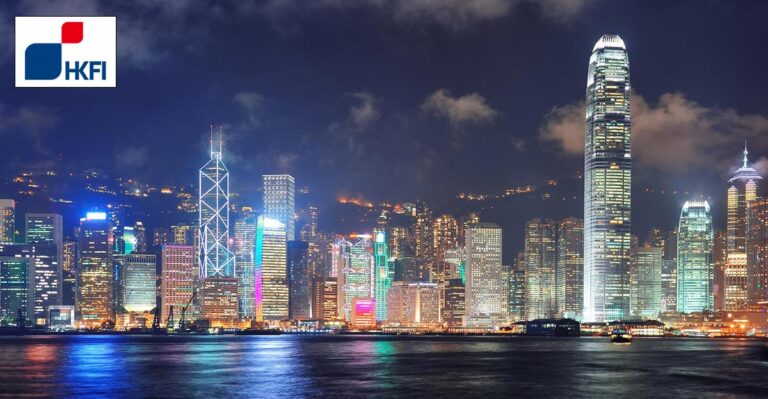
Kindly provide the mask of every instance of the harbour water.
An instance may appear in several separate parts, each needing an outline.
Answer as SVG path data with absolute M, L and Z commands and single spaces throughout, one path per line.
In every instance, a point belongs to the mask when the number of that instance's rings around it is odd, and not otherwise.
M 108 336 L 46 336 L 0 337 L 0 397 L 141 397 L 187 398 L 266 397 L 534 397 L 765 397 L 768 389 L 768 341 L 752 339 L 637 339 L 631 344 L 610 344 L 607 338 L 559 338 L 428 336 Z

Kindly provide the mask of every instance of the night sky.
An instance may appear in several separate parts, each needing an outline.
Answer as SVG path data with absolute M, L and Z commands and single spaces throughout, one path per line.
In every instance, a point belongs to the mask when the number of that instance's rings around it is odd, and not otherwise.
M 419 196 L 438 207 L 462 191 L 499 192 L 509 185 L 542 184 L 547 178 L 568 179 L 583 168 L 584 98 L 589 54 L 602 33 L 618 33 L 628 45 L 633 85 L 633 172 L 635 189 L 679 190 L 710 197 L 715 208 L 724 206 L 727 175 L 739 164 L 745 138 L 762 174 L 768 169 L 768 54 L 766 50 L 768 1 L 415 0 L 367 0 L 177 1 L 147 0 L 131 1 L 4 1 L 0 9 L 0 137 L 3 149 L 3 172 L 9 176 L 23 167 L 63 164 L 98 168 L 112 175 L 136 177 L 154 183 L 194 183 L 206 158 L 209 124 L 225 126 L 225 160 L 232 173 L 232 189 L 258 205 L 261 173 L 289 172 L 321 202 L 346 194 L 376 201 L 412 201 Z M 17 89 L 13 87 L 13 17 L 17 15 L 116 15 L 118 19 L 118 87 L 114 89 Z M 669 197 L 658 205 L 635 198 L 634 219 L 672 228 L 670 213 L 679 212 L 681 197 Z M 658 208 L 673 210 L 662 215 Z

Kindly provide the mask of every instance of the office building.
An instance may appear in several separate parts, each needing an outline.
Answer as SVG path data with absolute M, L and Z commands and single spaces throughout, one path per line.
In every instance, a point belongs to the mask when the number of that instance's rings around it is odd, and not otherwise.
M 200 278 L 217 277 L 235 277 L 235 258 L 229 247 L 230 208 L 229 203 L 229 173 L 222 159 L 222 145 L 221 136 L 215 146 L 212 136 L 211 145 L 210 160 L 199 170 L 199 220 L 200 248 L 199 253 L 201 257 L 200 264 L 201 269 Z
M 437 284 L 419 282 L 415 283 L 403 282 L 394 282 L 387 295 L 388 304 L 386 320 L 388 324 L 414 326 L 432 324 L 436 324 L 440 322 L 439 292 Z
M 326 321 L 339 320 L 338 288 L 337 283 L 337 279 L 332 277 L 318 278 L 313 282 L 312 303 L 313 310 L 312 318 L 317 320 Z
M 108 321 L 115 321 L 114 308 L 114 283 L 115 279 L 112 248 L 113 238 L 112 224 L 103 212 L 89 212 L 80 222 L 80 233 L 78 241 L 78 296 L 76 304 L 76 317 L 78 321 L 78 326 L 84 328 L 98 328 Z
M 583 321 L 591 322 L 610 321 L 625 318 L 629 313 L 629 273 L 631 238 L 631 130 L 630 107 L 630 78 L 628 54 L 623 40 L 617 35 L 604 35 L 595 44 L 589 62 L 586 97 L 585 161 L 584 180 L 584 289 Z
M 161 318 L 163 322 L 167 321 L 172 306 L 176 315 L 180 315 L 182 310 L 191 304 L 194 293 L 194 282 L 198 272 L 196 269 L 195 254 L 195 248 L 190 245 L 165 244 L 162 248 L 161 253 L 162 270 L 161 283 Z M 187 317 L 190 318 L 191 311 L 187 308 Z
M 152 311 L 157 305 L 156 294 L 157 277 L 156 270 L 156 256 L 149 254 L 128 254 L 123 259 L 123 264 L 121 280 L 122 286 L 121 294 L 123 295 L 122 306 L 124 310 L 131 313 L 148 312 Z
M 282 222 L 262 215 L 257 220 L 255 263 L 255 310 L 257 320 L 284 320 L 289 318 L 289 295 L 287 261 L 287 247 L 285 226 Z
M 285 227 L 286 242 L 295 240 L 295 223 L 294 219 L 295 209 L 295 181 L 293 177 L 289 175 L 263 175 L 263 215 L 268 218 L 282 223 Z
M 557 308 L 556 314 L 561 317 L 581 320 L 583 301 L 583 220 L 576 218 L 565 218 L 558 224 L 557 245 L 556 287 L 555 292 Z
M 309 256 L 308 252 L 309 246 L 308 242 L 304 241 L 289 241 L 287 244 L 287 252 L 289 296 L 289 318 L 292 320 L 306 320 L 311 319 L 311 277 L 309 267 Z
M 342 317 L 346 320 L 351 320 L 353 309 L 353 303 L 355 298 L 373 298 L 374 292 L 374 260 L 371 235 L 353 235 L 349 237 L 355 242 L 348 242 L 340 246 L 339 260 L 339 264 L 342 268 L 339 273 L 339 288 L 341 292 L 339 299 Z
M 33 260 L 19 256 L 21 247 L 11 244 L 0 244 L 0 320 L 3 324 L 16 325 L 19 316 L 23 317 L 26 325 L 30 317 L 34 312 L 34 301 L 30 297 L 30 293 L 34 292 L 34 277 Z
M 238 290 L 239 299 L 238 310 L 239 318 L 244 319 L 252 319 L 256 318 L 255 298 L 255 269 L 254 255 L 255 251 L 257 223 L 256 218 L 249 216 L 236 219 L 234 230 L 234 252 L 236 268 L 236 276 L 240 284 Z
M 78 253 L 77 246 L 77 242 L 73 241 L 69 242 L 64 242 L 62 248 L 62 301 L 63 305 L 67 305 L 74 306 L 77 294 L 77 259 Z
M 630 303 L 631 315 L 633 318 L 648 319 L 657 319 L 662 310 L 662 269 L 663 265 L 662 261 L 663 249 L 658 247 L 645 246 L 640 247 L 633 251 L 632 260 L 630 267 Z
M 713 264 L 712 253 L 714 236 L 710 208 L 707 201 L 686 201 L 682 209 L 679 223 L 677 241 L 677 311 L 683 313 L 699 312 L 714 309 L 713 286 Z M 745 256 L 742 256 L 746 262 Z
M 748 165 L 748 152 L 745 144 L 741 166 L 728 181 L 729 185 L 727 192 L 727 228 L 726 233 L 727 245 L 726 262 L 723 274 L 724 278 L 723 303 L 724 310 L 731 311 L 744 309 L 748 305 L 747 252 L 746 244 L 747 238 L 747 223 L 749 202 L 757 200 L 758 186 L 762 179 L 755 169 Z
M 351 329 L 362 330 L 367 330 L 376 328 L 375 311 L 375 301 L 373 298 L 353 297 L 351 304 L 350 319 Z
M 558 225 L 550 219 L 532 219 L 526 223 L 525 238 L 525 258 L 526 296 L 525 300 L 526 306 L 526 319 L 531 320 L 543 318 L 553 318 L 557 312 L 556 291 L 557 244 L 556 235 Z
M 12 199 L 0 199 L 0 243 L 11 243 L 15 242 L 15 201 Z
M 762 302 L 768 302 L 768 200 L 759 200 L 750 202 L 748 212 L 747 262 L 747 300 L 749 304 L 756 304 Z
M 662 312 L 677 312 L 677 231 L 674 230 L 667 233 L 666 238 L 663 243 L 662 276 Z
M 238 316 L 238 279 L 231 277 L 209 277 L 202 280 L 200 290 L 201 318 L 208 320 L 212 326 L 225 326 L 234 322 Z
M 441 319 L 450 327 L 462 327 L 465 314 L 465 287 L 464 283 L 460 278 L 447 280 L 443 293 L 444 299 L 444 305 L 442 309 Z
M 387 308 L 388 304 L 387 293 L 391 286 L 394 276 L 394 270 L 390 270 L 390 263 L 388 254 L 386 236 L 384 230 L 378 230 L 374 232 L 374 242 L 373 246 L 374 258 L 374 297 L 376 301 L 376 319 L 378 323 L 387 319 Z
M 466 326 L 490 327 L 497 324 L 502 317 L 502 302 L 507 300 L 507 295 L 503 290 L 503 285 L 501 273 L 502 265 L 502 234 L 501 229 L 498 225 L 490 223 L 475 223 L 467 227 L 465 248 L 466 254 Z

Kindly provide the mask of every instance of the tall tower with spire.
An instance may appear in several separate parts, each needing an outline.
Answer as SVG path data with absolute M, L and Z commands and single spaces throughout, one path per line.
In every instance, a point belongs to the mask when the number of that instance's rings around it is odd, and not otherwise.
M 210 154 L 210 160 L 199 170 L 199 219 L 200 241 L 200 278 L 219 277 L 235 277 L 235 258 L 229 247 L 229 173 L 222 159 L 222 133 L 220 128 L 218 134 L 218 139 L 214 141 L 213 127 L 211 127 Z
M 595 44 L 589 60 L 586 95 L 584 186 L 584 223 L 583 320 L 591 322 L 611 321 L 628 317 L 630 300 L 629 271 L 631 239 L 631 127 L 630 104 L 630 75 L 628 53 L 623 40 L 617 35 L 604 35 Z
M 745 141 L 742 165 L 728 181 L 729 185 L 727 192 L 727 225 L 726 236 L 727 244 L 726 248 L 727 258 L 724 270 L 724 310 L 739 310 L 747 305 L 747 263 L 746 246 L 748 207 L 750 201 L 755 201 L 757 197 L 758 184 L 763 178 L 748 163 L 748 149 Z

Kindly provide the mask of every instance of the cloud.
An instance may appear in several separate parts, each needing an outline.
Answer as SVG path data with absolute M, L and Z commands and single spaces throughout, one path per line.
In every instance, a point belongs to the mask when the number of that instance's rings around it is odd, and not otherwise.
M 567 22 L 583 12 L 595 0 L 315 0 L 311 1 L 299 0 L 268 0 L 260 9 L 261 13 L 272 19 L 281 20 L 297 16 L 311 16 L 313 10 L 324 9 L 344 10 L 364 7 L 376 10 L 381 15 L 391 18 L 396 22 L 410 24 L 430 23 L 455 29 L 464 28 L 483 21 L 502 18 L 511 14 L 521 5 L 534 5 L 544 18 L 557 22 Z
M 705 107 L 687 98 L 681 93 L 667 93 L 660 96 L 654 105 L 638 95 L 632 95 L 632 135 L 633 159 L 641 165 L 667 172 L 690 172 L 699 168 L 714 169 L 723 173 L 739 161 L 739 152 L 745 140 L 751 141 L 753 147 L 764 149 L 768 147 L 768 118 L 762 115 L 740 114 L 736 110 Z M 554 108 L 548 115 L 540 131 L 540 139 L 546 142 L 555 142 L 566 154 L 583 155 L 584 142 L 585 106 L 583 102 Z
M 237 93 L 234 99 L 239 105 L 243 107 L 246 112 L 249 127 L 255 128 L 261 125 L 261 122 L 258 115 L 259 110 L 265 101 L 265 97 L 255 92 L 249 91 Z
M 492 123 L 499 113 L 487 103 L 485 98 L 476 93 L 469 94 L 459 97 L 453 97 L 447 89 L 439 89 L 427 97 L 421 106 L 421 111 L 439 117 L 447 119 L 453 128 L 457 129 L 469 124 Z
M 129 146 L 116 153 L 115 162 L 117 169 L 123 169 L 133 170 L 143 168 L 149 161 L 149 151 L 147 147 L 143 147 Z
M 353 98 L 359 101 L 359 103 L 350 107 L 349 112 L 350 112 L 348 120 L 351 125 L 358 131 L 363 130 L 380 118 L 381 114 L 377 107 L 379 100 L 369 93 L 364 91 L 349 94 L 348 96 Z

